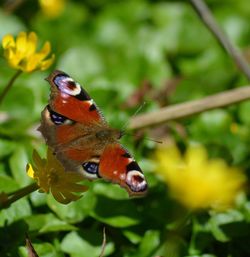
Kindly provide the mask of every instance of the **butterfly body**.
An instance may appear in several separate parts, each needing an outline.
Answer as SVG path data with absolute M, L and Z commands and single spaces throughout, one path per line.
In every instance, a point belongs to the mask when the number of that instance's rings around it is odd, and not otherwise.
M 60 71 L 54 71 L 47 79 L 51 86 L 51 92 L 49 104 L 45 108 L 42 113 L 41 125 L 39 128 L 48 145 L 52 148 L 58 160 L 62 163 L 66 170 L 80 172 L 90 179 L 101 178 L 117 183 L 126 188 L 130 195 L 137 195 L 144 194 L 147 189 L 147 184 L 141 169 L 128 152 L 120 145 L 119 140 L 123 133 L 119 130 L 111 128 L 105 120 L 102 114 L 94 102 L 87 93 L 81 86 L 65 73 Z

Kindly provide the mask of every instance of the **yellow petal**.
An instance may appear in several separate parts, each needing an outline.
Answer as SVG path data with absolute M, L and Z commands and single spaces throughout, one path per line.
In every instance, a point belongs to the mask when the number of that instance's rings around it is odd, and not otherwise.
M 55 155 L 53 154 L 53 150 L 49 147 L 48 146 L 47 155 L 47 162 L 50 163 L 54 163 L 55 159 Z
M 15 48 L 9 47 L 11 48 L 7 48 L 4 52 L 4 55 L 5 57 L 13 68 L 13 66 L 16 67 L 20 61 L 20 59 L 16 57 L 15 50 Z
M 20 32 L 16 40 L 16 52 L 18 56 L 19 54 L 19 58 L 25 58 L 25 54 L 27 49 L 27 33 L 25 32 Z
M 45 165 L 45 160 L 40 157 L 36 150 L 34 150 L 33 153 L 32 158 L 35 164 L 38 169 L 43 169 L 43 168 Z
M 34 179 L 34 175 L 35 173 L 31 164 L 27 164 L 26 167 L 26 169 L 27 175 L 33 179 Z
M 73 172 L 66 171 L 64 176 L 65 178 L 65 180 L 70 181 L 72 183 L 74 183 L 79 182 L 84 180 L 85 178 L 81 173 Z
M 47 164 L 48 168 L 52 170 L 56 170 L 57 174 L 61 173 L 65 174 L 65 170 L 61 163 L 58 161 L 51 148 L 48 148 L 47 153 Z
M 42 59 L 46 58 L 46 56 L 50 53 L 51 49 L 51 47 L 50 42 L 46 41 L 43 47 L 37 54 L 41 55 L 43 58 Z
M 71 202 L 71 200 L 69 199 L 63 198 L 65 197 L 61 194 L 62 193 L 53 188 L 51 188 L 51 192 L 56 201 L 57 201 L 63 204 L 67 204 Z
M 83 192 L 87 191 L 88 187 L 87 187 L 83 185 L 73 183 L 71 184 L 70 184 L 66 186 L 67 188 L 68 189 L 73 192 Z
M 158 167 L 156 171 L 160 173 L 167 184 L 171 195 L 174 198 L 188 208 L 192 209 L 209 208 L 224 209 L 226 208 L 235 201 L 235 197 L 243 190 L 244 183 L 246 180 L 246 176 L 239 170 L 228 166 L 224 160 L 220 159 L 208 159 L 206 150 L 202 147 L 192 147 L 187 149 L 186 154 L 178 159 L 178 154 L 173 158 L 168 158 L 170 154 L 167 154 L 167 150 L 163 149 L 159 149 L 156 155 Z
M 53 54 L 51 58 L 45 60 L 51 50 L 51 45 L 47 40 L 40 52 L 36 52 L 37 43 L 38 39 L 36 33 L 32 32 L 28 33 L 24 32 L 20 32 L 15 40 L 12 35 L 7 35 L 3 38 L 2 43 L 4 50 L 4 56 L 8 62 L 10 66 L 16 69 L 19 69 L 25 72 L 31 72 L 37 70 L 44 70 L 48 68 L 53 62 L 55 58 Z
M 66 191 L 61 191 L 61 193 L 65 199 L 68 199 L 70 201 L 75 201 L 81 198 L 83 196 L 76 195 L 70 192 L 65 190 Z
M 31 55 L 35 52 L 37 44 L 37 40 L 38 40 L 37 36 L 34 32 L 30 32 L 28 35 L 27 42 L 27 50 L 26 55 L 27 57 Z
M 203 166 L 204 168 L 206 161 L 207 163 L 207 154 L 205 149 L 199 146 L 196 146 L 188 148 L 185 154 L 184 159 L 186 161 L 187 165 L 191 165 L 192 167 L 196 167 Z
M 38 69 L 39 65 L 39 61 L 40 63 L 39 59 L 38 59 L 36 54 L 32 55 L 31 55 L 23 65 L 22 65 L 26 73 L 27 72 L 31 72 L 37 69 Z
M 51 58 L 41 62 L 40 70 L 43 70 L 41 71 L 45 70 L 50 67 L 53 63 L 55 59 L 55 55 L 53 54 L 51 57 Z
M 61 14 L 65 7 L 65 0 L 39 0 L 40 5 L 42 10 L 45 15 L 52 18 L 55 17 L 59 16 Z
M 8 34 L 4 36 L 2 40 L 2 45 L 4 49 L 11 47 L 15 47 L 15 42 L 13 36 L 9 34 Z

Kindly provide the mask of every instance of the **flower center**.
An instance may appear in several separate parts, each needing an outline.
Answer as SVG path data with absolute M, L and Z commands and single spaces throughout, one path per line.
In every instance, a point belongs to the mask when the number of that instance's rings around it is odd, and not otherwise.
M 47 177 L 48 175 L 48 183 L 50 186 L 53 185 L 57 184 L 59 180 L 59 177 L 57 173 L 53 168 L 48 174 Z

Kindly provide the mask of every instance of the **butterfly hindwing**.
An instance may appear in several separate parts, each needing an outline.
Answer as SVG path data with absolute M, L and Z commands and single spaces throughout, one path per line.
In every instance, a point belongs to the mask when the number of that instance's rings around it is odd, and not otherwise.
M 123 187 L 126 188 L 130 195 L 137 195 L 144 194 L 147 190 L 147 184 L 144 176 L 138 164 L 137 163 L 128 152 L 127 150 L 122 147 L 119 143 L 113 143 L 115 144 L 110 144 L 106 146 L 102 155 L 101 155 L 99 167 L 99 176 L 105 178 L 105 179 L 119 184 Z

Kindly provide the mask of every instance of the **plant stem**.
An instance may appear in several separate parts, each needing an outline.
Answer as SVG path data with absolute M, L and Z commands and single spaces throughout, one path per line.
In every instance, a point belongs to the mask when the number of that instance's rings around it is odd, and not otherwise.
M 244 57 L 243 57 L 241 53 L 230 41 L 226 35 L 222 30 L 217 23 L 210 10 L 206 4 L 203 0 L 190 0 L 191 3 L 193 7 L 203 22 L 212 33 L 221 45 L 232 58 L 236 64 L 239 69 L 244 73 L 246 77 L 250 80 L 250 69 L 248 64 Z
M 5 202 L 1 203 L 0 210 L 6 208 L 8 208 L 12 203 L 37 190 L 40 187 L 35 183 L 32 184 L 27 186 L 23 188 L 17 190 L 13 192 L 8 194 L 9 196 L 7 200 Z
M 250 99 L 250 86 L 245 86 L 235 89 L 226 91 L 203 98 L 199 100 L 190 101 L 165 107 L 153 112 L 149 113 L 142 114 L 131 118 L 128 128 L 131 129 L 140 129 L 161 124 L 168 121 L 182 118 L 213 109 L 230 105 L 246 100 Z
M 198 250 L 196 246 L 197 242 L 196 243 L 197 239 L 197 235 L 199 231 L 199 226 L 197 220 L 195 216 L 193 216 L 192 219 L 192 233 L 189 245 L 189 247 L 188 251 L 189 255 L 198 255 L 196 256 L 200 255 L 200 251 Z
M 17 78 L 22 72 L 21 70 L 18 70 L 9 81 L 0 95 L 0 104 L 1 104 L 3 100 L 11 88 L 14 82 Z

